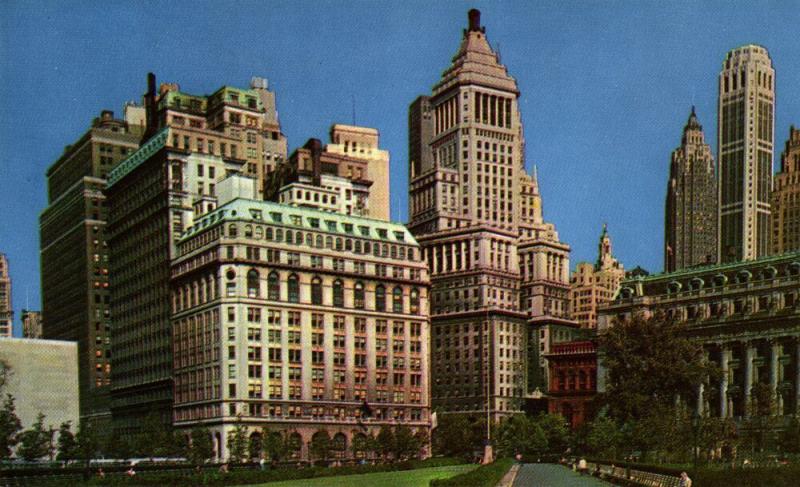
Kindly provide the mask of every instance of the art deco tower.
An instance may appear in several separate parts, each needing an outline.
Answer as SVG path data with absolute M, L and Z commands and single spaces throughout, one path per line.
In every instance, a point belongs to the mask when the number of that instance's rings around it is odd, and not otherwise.
M 527 385 L 529 321 L 543 315 L 566 320 L 568 292 L 569 246 L 559 242 L 554 226 L 543 221 L 537 180 L 525 172 L 523 131 L 519 116 L 517 84 L 488 43 L 478 10 L 470 10 L 461 45 L 430 96 L 419 96 L 409 108 L 409 228 L 422 246 L 431 272 L 432 366 L 432 404 L 446 411 L 485 412 L 488 403 L 495 416 L 520 409 Z
M 681 146 L 673 151 L 666 199 L 664 268 L 667 273 L 684 268 L 712 262 L 716 259 L 717 217 L 717 189 L 714 162 L 710 147 L 705 143 L 703 131 L 693 108 L 683 131 Z
M 727 53 L 719 79 L 718 119 L 719 205 L 719 254 L 721 263 L 755 259 L 768 254 L 770 249 L 770 195 L 772 183 L 773 137 L 775 96 L 775 74 L 767 49 L 757 45 L 745 45 Z
M 800 130 L 792 126 L 781 157 L 781 165 L 780 172 L 775 175 L 775 186 L 772 194 L 773 240 L 773 254 L 780 254 L 800 250 Z

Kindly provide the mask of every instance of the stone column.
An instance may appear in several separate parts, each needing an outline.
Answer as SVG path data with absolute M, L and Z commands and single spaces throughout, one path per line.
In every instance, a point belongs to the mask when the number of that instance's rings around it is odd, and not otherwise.
M 751 397 L 753 378 L 753 369 L 752 364 L 755 350 L 751 344 L 751 342 L 745 342 L 745 358 L 744 362 L 745 370 L 744 378 L 745 382 L 744 387 L 744 395 L 743 399 L 744 403 L 744 417 L 750 417 L 750 411 Z
M 433 245 L 435 246 L 430 247 L 432 260 L 431 258 L 431 269 L 432 273 L 437 273 L 439 272 L 438 265 L 437 250 L 437 246 Z
M 704 407 L 703 401 L 704 387 L 704 383 L 701 382 L 697 388 L 697 397 L 696 412 L 698 416 L 702 416 Z
M 771 346 L 770 377 L 770 388 L 773 402 L 775 406 L 775 410 L 778 415 L 782 415 L 782 398 L 778 390 L 779 357 L 781 353 L 781 345 L 779 340 L 775 339 L 770 342 Z
M 723 418 L 728 417 L 728 407 L 727 409 L 728 401 L 727 395 L 728 385 L 728 378 L 729 370 L 728 365 L 730 358 L 731 352 L 724 343 L 721 347 L 721 365 L 722 374 L 720 382 L 720 417 Z

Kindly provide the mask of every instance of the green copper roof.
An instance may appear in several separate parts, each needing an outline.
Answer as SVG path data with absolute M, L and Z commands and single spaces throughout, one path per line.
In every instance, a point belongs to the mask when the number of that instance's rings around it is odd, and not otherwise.
M 314 209 L 264 201 L 237 198 L 200 218 L 182 234 L 180 240 L 185 240 L 199 233 L 204 229 L 225 221 L 241 221 L 264 224 L 275 224 L 287 227 L 352 237 L 419 246 L 411 233 L 402 224 L 367 218 L 347 215 Z
M 109 173 L 108 180 L 108 187 L 112 186 L 133 170 L 151 157 L 166 145 L 169 127 L 165 127 L 150 139 L 136 151 L 120 163 Z
M 712 272 L 722 272 L 740 270 L 745 270 L 749 268 L 762 266 L 775 263 L 800 260 L 800 251 L 776 255 L 767 256 L 759 259 L 722 264 L 716 264 L 705 266 L 694 267 L 683 269 L 670 273 L 662 273 L 641 277 L 636 277 L 632 279 L 627 279 L 623 282 L 633 282 L 638 281 L 649 282 L 657 280 L 676 279 L 688 277 L 693 275 L 706 274 Z

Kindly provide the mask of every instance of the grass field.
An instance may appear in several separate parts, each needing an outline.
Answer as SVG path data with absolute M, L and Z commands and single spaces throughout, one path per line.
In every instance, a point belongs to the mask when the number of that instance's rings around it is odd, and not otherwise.
M 427 468 L 412 470 L 332 477 L 288 481 L 272 482 L 258 485 L 266 487 L 367 487 L 373 486 L 390 487 L 428 487 L 431 479 L 448 478 L 474 469 L 478 466 L 470 464 L 441 467 Z

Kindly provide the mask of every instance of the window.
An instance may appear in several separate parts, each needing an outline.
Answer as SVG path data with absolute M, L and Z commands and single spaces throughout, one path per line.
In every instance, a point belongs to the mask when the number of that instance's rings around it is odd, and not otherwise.
M 259 274 L 255 269 L 251 269 L 247 275 L 247 283 L 248 297 L 252 298 L 259 297 Z
M 316 276 L 312 279 L 311 286 L 311 298 L 312 304 L 321 305 L 323 299 L 322 282 L 321 278 Z
M 393 313 L 403 313 L 403 302 L 402 289 L 398 286 L 393 289 Z
M 299 302 L 300 290 L 299 279 L 296 274 L 291 274 L 288 279 L 288 301 L 294 303 Z
M 419 314 L 420 310 L 419 308 L 420 306 L 419 291 L 416 287 L 410 291 L 410 314 Z
M 365 297 L 364 284 L 361 282 L 356 282 L 354 286 L 354 307 L 359 309 L 363 309 L 365 305 Z
M 337 307 L 344 307 L 344 290 L 342 281 L 337 279 L 333 284 L 333 305 Z
M 268 299 L 275 301 L 280 300 L 280 286 L 278 273 L 273 271 L 269 274 L 268 279 Z
M 386 307 L 386 295 L 385 288 L 382 284 L 375 287 L 375 311 L 385 311 Z

